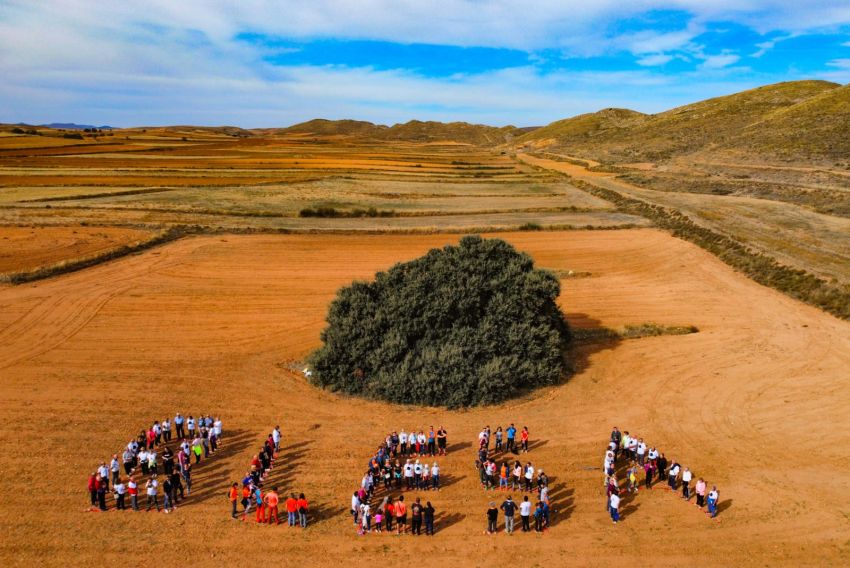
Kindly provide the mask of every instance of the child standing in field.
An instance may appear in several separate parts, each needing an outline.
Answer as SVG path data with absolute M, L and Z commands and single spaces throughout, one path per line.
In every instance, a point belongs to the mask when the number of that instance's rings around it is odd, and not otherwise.
M 304 493 L 301 493 L 298 498 L 297 504 L 299 520 L 299 524 L 302 529 L 307 527 L 308 515 L 308 502 L 305 497 Z
M 265 510 L 264 497 L 261 490 L 259 486 L 256 486 L 254 489 L 253 498 L 256 509 L 255 520 L 258 523 L 265 523 Z
M 495 432 L 495 452 L 503 452 L 503 431 L 501 426 L 498 426 Z
M 521 443 L 522 453 L 528 453 L 529 434 L 528 427 L 524 426 L 520 436 Z

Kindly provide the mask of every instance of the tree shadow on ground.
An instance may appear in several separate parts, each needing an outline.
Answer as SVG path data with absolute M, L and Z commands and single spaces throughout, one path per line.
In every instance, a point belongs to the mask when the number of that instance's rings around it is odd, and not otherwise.
M 582 373 L 591 367 L 590 360 L 593 355 L 599 352 L 616 348 L 623 341 L 615 336 L 608 336 L 601 332 L 605 329 L 601 321 L 587 314 L 575 312 L 564 315 L 570 326 L 573 337 L 564 354 L 567 359 L 570 370 L 569 377 Z

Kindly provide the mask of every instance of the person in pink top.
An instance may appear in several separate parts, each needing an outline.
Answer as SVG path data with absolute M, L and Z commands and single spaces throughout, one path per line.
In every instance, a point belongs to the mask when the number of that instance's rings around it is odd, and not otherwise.
M 699 478 L 697 482 L 695 487 L 696 499 L 696 507 L 702 508 L 705 504 L 705 498 L 706 494 L 707 484 L 702 478 Z

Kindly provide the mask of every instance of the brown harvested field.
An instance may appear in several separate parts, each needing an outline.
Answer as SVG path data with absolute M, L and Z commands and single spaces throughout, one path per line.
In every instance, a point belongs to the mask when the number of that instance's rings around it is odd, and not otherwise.
M 345 217 L 354 212 L 372 209 L 383 218 L 416 216 L 418 220 L 394 219 L 382 225 L 371 219 L 340 219 L 307 223 L 310 230 L 467 230 L 471 228 L 516 229 L 528 223 L 549 227 L 604 228 L 645 225 L 646 221 L 614 212 L 612 205 L 577 189 L 550 172 L 520 163 L 506 150 L 465 145 L 401 141 L 390 143 L 328 136 L 310 137 L 266 133 L 240 137 L 176 127 L 145 132 L 135 129 L 115 131 L 112 136 L 87 137 L 56 147 L 49 136 L 21 136 L 0 146 L 0 225 L 96 222 L 102 225 L 132 225 L 160 227 L 172 223 L 197 225 L 207 229 L 303 230 L 305 223 L 298 218 L 302 210 L 334 208 L 336 212 L 325 217 Z
M 521 161 L 562 172 L 576 179 L 589 181 L 598 186 L 684 213 L 699 224 L 729 236 L 737 241 L 775 258 L 786 265 L 803 269 L 828 280 L 834 280 L 844 285 L 850 285 L 850 217 L 823 214 L 801 205 L 784 201 L 743 196 L 664 191 L 642 188 L 618 179 L 611 173 L 589 171 L 578 165 L 521 154 Z
M 27 271 L 65 261 L 105 252 L 148 237 L 151 232 L 138 229 L 107 227 L 4 227 L 0 226 L 0 277 L 7 273 Z
M 484 565 L 510 558 L 536 566 L 597 565 L 638 561 L 650 565 L 845 565 L 850 559 L 847 495 L 850 479 L 845 441 L 849 415 L 850 325 L 747 280 L 704 251 L 653 229 L 499 234 L 547 268 L 591 273 L 587 278 L 563 280 L 562 307 L 575 326 L 615 326 L 647 322 L 697 325 L 699 334 L 648 338 L 585 348 L 577 358 L 578 373 L 566 383 L 496 407 L 460 412 L 402 407 L 343 398 L 317 390 L 287 369 L 317 345 L 327 304 L 339 286 L 451 241 L 457 236 L 256 235 L 195 237 L 41 283 L 0 290 L 0 469 L 3 473 L 0 555 L 5 565 L 92 565 L 163 560 L 179 548 L 192 565 L 240 565 L 263 562 L 288 565 L 362 565 L 413 560 L 422 566 Z M 223 417 L 227 439 L 223 454 L 199 465 L 191 499 L 173 515 L 87 512 L 86 476 L 142 426 L 178 410 L 186 414 L 214 412 Z M 440 461 L 446 487 L 439 494 L 423 494 L 439 510 L 435 537 L 355 536 L 347 511 L 349 498 L 376 443 L 391 429 L 428 427 L 446 425 L 451 453 Z M 473 442 L 482 425 L 528 424 L 532 434 L 531 461 L 553 479 L 554 527 L 546 535 L 484 536 L 484 510 L 491 497 L 477 488 Z M 721 489 L 721 522 L 714 522 L 660 487 L 625 501 L 623 522 L 614 527 L 605 512 L 601 470 L 602 449 L 613 424 L 638 433 Z M 276 422 L 283 427 L 285 450 L 270 482 L 309 495 L 317 518 L 306 532 L 229 521 L 224 490 L 241 475 L 260 440 Z

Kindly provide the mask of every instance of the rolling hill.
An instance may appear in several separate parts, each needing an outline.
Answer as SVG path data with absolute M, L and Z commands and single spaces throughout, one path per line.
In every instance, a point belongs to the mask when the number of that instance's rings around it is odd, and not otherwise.
M 446 141 L 479 145 L 498 145 L 510 140 L 512 135 L 519 133 L 519 129 L 512 126 L 498 127 L 462 122 L 445 123 L 441 122 L 412 120 L 408 122 L 396 124 L 391 127 L 364 121 L 315 119 L 285 128 L 274 129 L 274 133 L 283 134 L 302 134 L 318 136 L 341 136 L 382 140 L 396 140 L 425 142 Z
M 791 136 L 795 128 L 815 122 L 827 115 L 849 113 L 847 88 L 834 83 L 813 80 L 780 83 L 694 103 L 653 115 L 646 115 L 623 109 L 609 109 L 556 122 L 518 138 L 518 142 L 537 147 L 543 146 L 606 162 L 662 161 L 700 151 L 724 148 L 745 149 L 749 152 L 759 152 L 764 149 L 788 147 L 782 141 Z M 827 135 L 827 139 L 821 138 L 818 147 L 808 147 L 804 141 L 799 146 L 813 153 L 833 152 L 842 147 L 840 126 L 845 121 L 835 125 L 822 125 L 818 132 Z M 757 134 L 758 143 L 746 144 L 746 136 Z

